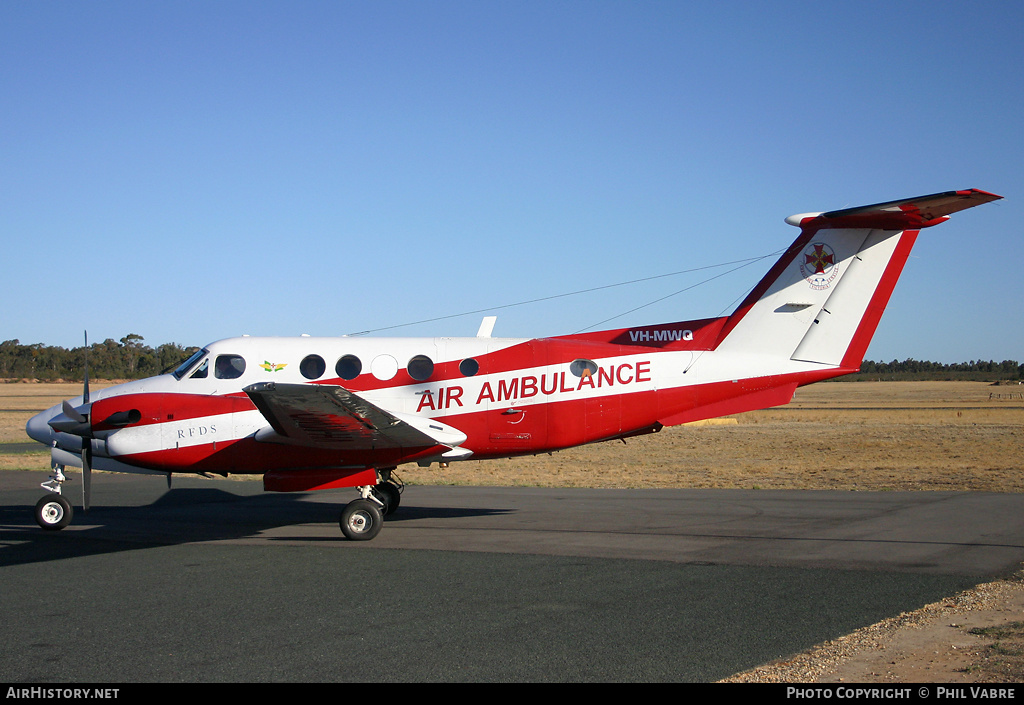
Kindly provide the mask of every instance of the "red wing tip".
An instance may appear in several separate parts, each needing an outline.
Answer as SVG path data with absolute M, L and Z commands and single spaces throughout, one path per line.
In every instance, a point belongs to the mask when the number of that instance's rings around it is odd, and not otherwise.
M 968 189 L 961 191 L 957 191 L 957 195 L 967 196 L 972 195 L 977 195 L 985 197 L 989 200 L 998 200 L 1003 198 L 1003 197 L 993 193 L 978 189 Z

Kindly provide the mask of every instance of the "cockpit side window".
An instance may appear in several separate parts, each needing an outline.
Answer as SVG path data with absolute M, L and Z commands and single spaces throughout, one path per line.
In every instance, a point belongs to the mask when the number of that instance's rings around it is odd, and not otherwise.
M 219 379 L 235 379 L 241 377 L 245 370 L 246 366 L 245 360 L 239 355 L 229 354 L 217 355 L 214 371 L 214 376 Z
M 190 376 L 190 378 L 195 379 L 203 379 L 207 378 L 208 374 L 209 363 L 209 359 L 205 359 L 195 370 Z
M 206 349 L 200 349 L 193 354 L 185 361 L 178 366 L 172 373 L 175 378 L 179 380 L 183 379 L 189 372 L 194 365 L 201 359 L 209 353 Z

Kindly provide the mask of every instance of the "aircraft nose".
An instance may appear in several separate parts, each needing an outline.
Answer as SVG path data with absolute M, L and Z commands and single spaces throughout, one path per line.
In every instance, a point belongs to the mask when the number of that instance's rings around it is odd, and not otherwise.
M 49 419 L 53 417 L 54 408 L 35 415 L 26 423 L 26 432 L 29 437 L 36 441 L 47 445 L 51 445 L 54 437 L 52 428 L 48 424 Z

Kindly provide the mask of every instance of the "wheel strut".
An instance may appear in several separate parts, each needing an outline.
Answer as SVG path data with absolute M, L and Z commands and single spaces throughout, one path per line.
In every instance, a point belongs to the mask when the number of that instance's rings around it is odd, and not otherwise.
M 63 466 L 54 463 L 48 480 L 39 485 L 49 493 L 38 501 L 35 510 L 35 518 L 38 525 L 45 530 L 60 530 L 66 527 L 71 521 L 73 514 L 72 506 L 61 494 L 62 484 L 70 480 L 63 474 Z

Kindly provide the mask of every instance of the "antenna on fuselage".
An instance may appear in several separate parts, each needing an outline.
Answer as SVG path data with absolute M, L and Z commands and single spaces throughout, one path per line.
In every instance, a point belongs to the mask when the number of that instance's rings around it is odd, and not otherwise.
M 483 318 L 476 336 L 482 338 L 490 338 L 496 322 L 496 316 L 487 316 Z

